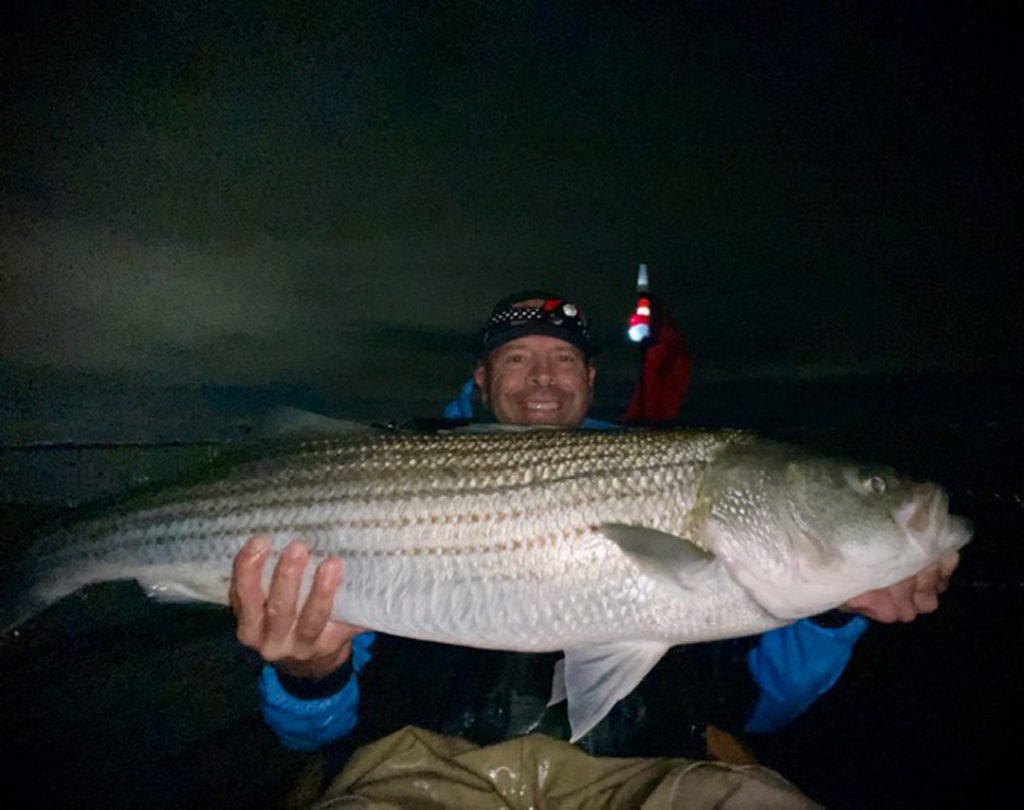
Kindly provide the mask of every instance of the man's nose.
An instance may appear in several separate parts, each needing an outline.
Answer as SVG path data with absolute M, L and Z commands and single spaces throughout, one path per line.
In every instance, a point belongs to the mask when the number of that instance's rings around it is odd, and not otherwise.
M 540 384 L 549 384 L 554 378 L 554 372 L 550 363 L 545 359 L 535 359 L 529 369 L 529 378 L 534 381 Z

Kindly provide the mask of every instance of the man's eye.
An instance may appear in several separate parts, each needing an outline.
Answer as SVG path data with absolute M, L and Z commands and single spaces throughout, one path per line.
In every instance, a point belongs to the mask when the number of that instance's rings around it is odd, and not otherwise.
M 518 364 L 524 362 L 524 356 L 519 354 L 512 354 L 506 356 L 506 362 L 510 364 Z
M 575 364 L 576 360 L 575 356 L 571 354 L 564 354 L 559 356 L 559 361 L 565 364 Z

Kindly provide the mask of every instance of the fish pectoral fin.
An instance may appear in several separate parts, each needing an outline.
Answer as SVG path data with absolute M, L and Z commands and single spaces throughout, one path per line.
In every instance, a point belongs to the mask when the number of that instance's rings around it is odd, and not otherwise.
M 616 703 L 631 692 L 669 649 L 669 645 L 659 642 L 617 642 L 566 650 L 563 665 L 565 693 L 568 700 L 568 716 L 572 732 L 570 741 L 575 742 L 602 720 Z
M 599 532 L 615 543 L 643 572 L 654 580 L 685 589 L 692 588 L 699 577 L 715 560 L 715 556 L 685 538 L 645 527 L 614 523 L 601 523 L 598 528 Z

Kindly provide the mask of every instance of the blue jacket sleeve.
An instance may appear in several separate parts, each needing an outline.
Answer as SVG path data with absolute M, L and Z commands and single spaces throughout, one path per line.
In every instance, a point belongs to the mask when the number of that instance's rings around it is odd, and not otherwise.
M 779 730 L 792 721 L 835 684 L 848 663 L 854 645 L 868 627 L 868 621 L 860 616 L 855 616 L 842 627 L 822 627 L 807 619 L 763 634 L 757 646 L 747 654 L 747 665 L 760 690 L 758 700 L 743 730 L 753 733 L 766 733 Z
M 352 642 L 352 674 L 340 691 L 320 699 L 306 700 L 290 694 L 281 684 L 273 667 L 269 665 L 264 667 L 260 682 L 261 708 L 266 722 L 286 747 L 296 750 L 312 751 L 327 743 L 333 742 L 351 733 L 358 719 L 359 690 L 357 676 L 371 657 L 370 647 L 375 639 L 374 633 L 368 632 L 355 637 Z
M 472 419 L 474 415 L 473 411 L 472 398 L 475 388 L 475 380 L 472 378 L 463 384 L 457 397 L 446 405 L 443 412 L 444 417 L 450 419 Z

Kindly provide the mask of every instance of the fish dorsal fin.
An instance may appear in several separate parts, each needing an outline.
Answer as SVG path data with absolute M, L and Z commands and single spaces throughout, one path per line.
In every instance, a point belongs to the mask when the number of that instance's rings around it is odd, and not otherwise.
M 378 429 L 364 423 L 330 417 L 317 413 L 288 406 L 280 406 L 272 410 L 259 428 L 258 435 L 267 438 L 311 439 L 321 437 L 352 435 L 368 433 L 379 433 Z
M 455 429 L 451 432 L 462 434 L 467 433 L 508 433 L 527 432 L 537 429 L 535 426 L 500 423 L 480 423 L 472 422 L 469 424 Z
M 575 742 L 602 720 L 616 703 L 630 693 L 670 648 L 666 643 L 649 642 L 616 642 L 566 650 L 565 657 L 556 664 L 550 706 L 568 698 L 568 716 L 572 732 L 571 741 Z
M 715 560 L 714 555 L 684 538 L 649 528 L 616 523 L 602 523 L 598 528 L 601 534 L 611 540 L 647 575 L 658 582 L 686 589 L 694 587 L 696 581 Z

